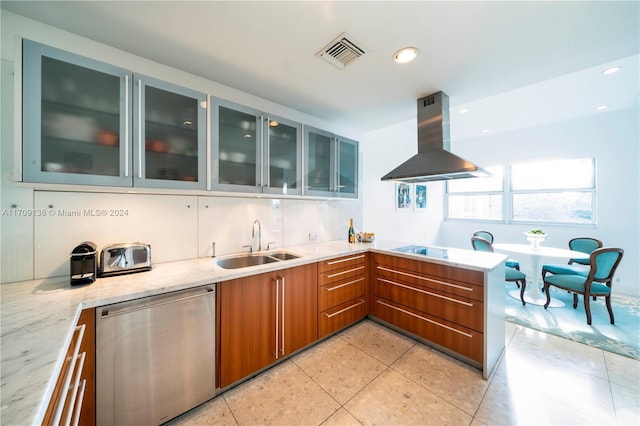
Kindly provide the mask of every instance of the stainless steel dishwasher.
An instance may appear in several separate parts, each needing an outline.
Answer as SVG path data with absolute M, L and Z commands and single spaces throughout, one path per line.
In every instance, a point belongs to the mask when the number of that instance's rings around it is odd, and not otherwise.
M 212 398 L 215 392 L 215 285 L 201 287 L 104 306 L 96 309 L 96 425 L 158 425 Z

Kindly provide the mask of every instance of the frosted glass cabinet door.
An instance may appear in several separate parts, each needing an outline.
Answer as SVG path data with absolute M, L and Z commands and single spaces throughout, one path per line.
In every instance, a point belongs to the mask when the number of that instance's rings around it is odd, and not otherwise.
M 141 75 L 135 75 L 134 118 L 134 134 L 135 146 L 133 155 L 134 159 L 134 186 L 143 187 L 186 189 L 206 189 L 206 94 Z
M 267 139 L 263 139 L 264 163 L 263 171 L 265 175 L 263 179 L 263 192 L 278 194 L 301 194 L 301 152 L 301 124 L 275 116 L 267 116 L 264 121 L 264 133 Z
M 336 175 L 336 166 L 335 137 L 330 133 L 307 126 L 305 126 L 305 160 L 304 191 L 305 195 L 330 196 L 335 195 Z
M 243 106 L 219 99 L 212 98 L 210 109 L 212 128 L 211 132 L 212 140 L 212 188 L 217 190 L 258 193 L 262 191 L 260 170 L 262 131 L 262 116 L 260 112 Z
M 357 198 L 358 192 L 358 142 L 340 137 L 336 140 L 339 146 L 338 153 L 338 180 L 337 191 L 340 197 L 351 198 Z
M 132 165 L 130 156 L 131 132 L 127 117 L 130 110 L 131 84 L 129 71 L 87 58 L 30 41 L 23 40 L 23 180 L 30 182 L 65 183 L 99 185 L 131 186 Z

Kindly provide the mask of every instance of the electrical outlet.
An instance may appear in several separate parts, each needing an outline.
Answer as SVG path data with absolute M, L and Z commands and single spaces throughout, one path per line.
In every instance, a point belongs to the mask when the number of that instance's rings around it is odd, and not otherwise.
M 309 235 L 309 241 L 316 241 L 317 239 L 317 233 L 315 232 L 310 232 Z

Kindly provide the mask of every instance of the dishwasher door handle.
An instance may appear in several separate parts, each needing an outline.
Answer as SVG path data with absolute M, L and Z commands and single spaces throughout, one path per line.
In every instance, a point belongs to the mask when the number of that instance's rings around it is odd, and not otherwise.
M 121 302 L 114 305 L 108 305 L 101 308 L 101 314 L 102 318 L 109 318 L 143 309 L 147 309 L 190 299 L 207 295 L 215 291 L 213 287 L 207 286 L 203 288 L 189 289 L 161 295 L 148 297 L 128 302 Z

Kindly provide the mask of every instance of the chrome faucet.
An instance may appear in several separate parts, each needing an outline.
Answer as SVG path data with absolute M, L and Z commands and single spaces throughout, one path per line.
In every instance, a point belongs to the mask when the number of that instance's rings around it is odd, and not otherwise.
M 256 219 L 253 224 L 252 227 L 252 238 L 256 239 L 255 238 L 255 226 L 257 222 L 258 228 L 258 251 L 260 251 L 262 250 L 261 245 L 261 225 L 259 220 L 257 219 Z

